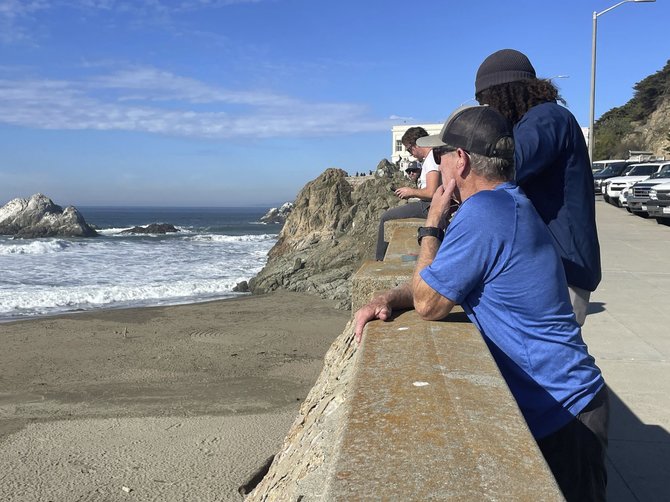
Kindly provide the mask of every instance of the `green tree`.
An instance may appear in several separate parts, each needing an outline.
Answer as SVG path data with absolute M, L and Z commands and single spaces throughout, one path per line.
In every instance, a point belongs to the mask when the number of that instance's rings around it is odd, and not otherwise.
M 634 122 L 646 120 L 658 107 L 664 99 L 670 99 L 670 61 L 669 59 L 663 69 L 649 76 L 634 85 L 634 96 L 623 106 L 614 108 L 601 116 L 595 124 L 594 128 L 595 134 L 594 159 L 618 158 L 626 155 L 628 149 L 647 150 L 641 139 L 632 139 L 623 144 L 623 138 L 634 131 Z

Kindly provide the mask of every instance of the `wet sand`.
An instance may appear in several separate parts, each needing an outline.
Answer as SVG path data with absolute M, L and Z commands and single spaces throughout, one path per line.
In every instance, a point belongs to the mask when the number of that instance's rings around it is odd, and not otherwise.
M 157 500 L 242 500 L 236 488 L 277 449 L 321 369 L 323 356 L 349 319 L 350 312 L 335 310 L 330 303 L 305 294 L 282 292 L 192 305 L 90 312 L 0 325 L 0 501 Z

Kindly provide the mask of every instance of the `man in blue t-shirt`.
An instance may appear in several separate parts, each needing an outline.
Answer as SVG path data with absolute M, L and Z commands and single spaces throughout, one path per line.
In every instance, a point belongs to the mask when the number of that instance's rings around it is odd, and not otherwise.
M 458 303 L 481 333 L 567 500 L 604 500 L 606 481 L 604 458 L 607 442 L 608 404 L 607 392 L 601 372 L 588 352 L 571 306 L 564 269 L 550 232 L 525 194 L 514 182 L 514 143 L 511 124 L 498 112 L 487 106 L 460 108 L 447 120 L 440 134 L 419 139 L 417 144 L 433 148 L 435 160 L 439 165 L 443 183 L 432 200 L 425 227 L 419 229 L 420 254 L 411 282 L 384 293 L 356 312 L 356 338 L 360 341 L 365 323 L 373 319 L 389 319 L 393 308 L 414 308 L 425 320 L 443 319 Z M 461 203 L 444 234 L 452 196 Z

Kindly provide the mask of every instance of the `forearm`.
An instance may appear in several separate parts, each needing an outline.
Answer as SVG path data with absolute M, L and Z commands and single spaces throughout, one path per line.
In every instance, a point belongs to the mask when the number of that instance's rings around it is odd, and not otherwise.
M 420 275 L 421 271 L 432 263 L 441 243 L 437 238 L 428 236 L 422 239 L 420 251 L 419 255 L 412 279 L 412 291 L 414 307 L 419 315 L 424 319 L 429 320 L 437 320 L 442 319 L 448 315 L 454 305 L 450 300 L 444 297 L 427 284 Z
M 403 187 L 400 196 L 404 198 L 408 198 L 415 197 L 427 201 L 431 200 L 439 185 L 440 177 L 438 171 L 432 171 L 427 174 L 424 188 L 413 188 Z
M 428 188 L 418 189 L 420 188 L 408 188 L 407 191 L 407 198 L 412 198 L 410 197 L 419 198 L 425 200 L 430 200 L 434 192 L 434 189 L 432 193 Z
M 405 309 L 413 307 L 413 299 L 411 283 L 407 282 L 396 287 L 386 291 L 377 296 L 373 301 L 385 304 L 387 306 L 392 309 Z
M 377 319 L 385 321 L 389 319 L 392 313 L 393 309 L 404 309 L 412 307 L 412 297 L 411 286 L 408 282 L 404 284 L 380 294 L 354 313 L 355 326 L 354 331 L 356 341 L 360 343 L 365 326 L 368 322 Z
M 416 265 L 412 279 L 412 291 L 415 308 L 421 317 L 428 320 L 436 320 L 444 318 L 450 312 L 454 305 L 454 303 L 437 292 L 424 281 L 420 274 L 423 269 L 431 265 L 439 249 L 441 242 L 437 237 L 427 236 L 422 238 L 420 246 L 420 250 Z M 445 226 L 444 222 L 445 218 L 442 212 L 434 210 L 437 208 L 431 208 L 426 220 L 426 226 L 441 228 L 443 231 Z

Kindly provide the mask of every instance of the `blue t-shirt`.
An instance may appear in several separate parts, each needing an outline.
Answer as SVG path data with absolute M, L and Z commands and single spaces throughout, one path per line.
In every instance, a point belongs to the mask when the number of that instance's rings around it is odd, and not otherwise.
M 600 251 L 596 228 L 592 170 L 583 133 L 574 116 L 565 108 L 555 103 L 544 103 L 532 107 L 514 127 L 516 181 L 533 204 L 552 235 L 563 262 L 568 284 L 593 292 L 601 280 Z
M 493 190 L 479 192 L 465 200 L 449 225 L 445 238 L 432 264 L 421 271 L 420 275 L 427 284 L 443 296 L 460 305 L 482 334 L 525 418 L 534 437 L 542 438 L 564 426 L 588 404 L 604 384 L 601 372 L 588 352 L 571 306 L 564 271 L 550 234 L 529 200 L 514 183 L 503 183 Z

